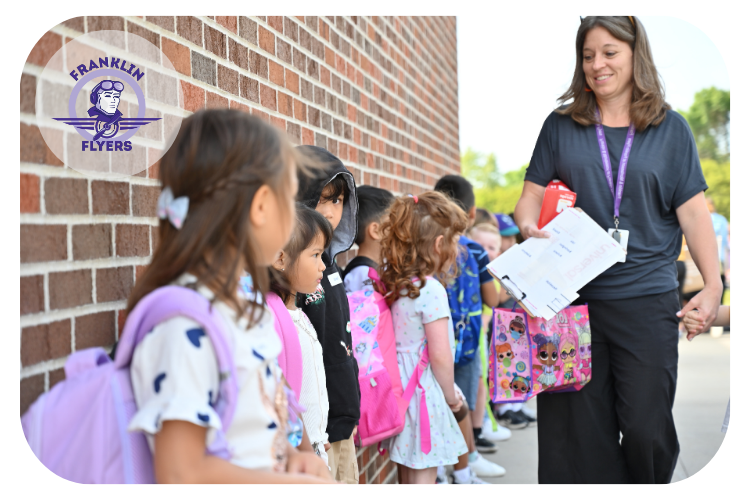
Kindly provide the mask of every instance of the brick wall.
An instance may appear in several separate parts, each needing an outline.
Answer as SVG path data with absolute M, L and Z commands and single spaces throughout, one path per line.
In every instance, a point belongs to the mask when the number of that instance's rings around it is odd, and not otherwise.
M 147 16 L 143 17 L 75 17 L 49 30 L 30 52 L 21 78 L 20 127 L 21 250 L 20 302 L 21 330 L 21 414 L 37 396 L 65 377 L 62 368 L 69 353 L 92 346 L 112 346 L 122 328 L 127 296 L 156 246 L 157 165 L 122 181 L 87 177 L 63 166 L 46 145 L 41 136 L 35 116 L 36 77 L 51 56 L 74 36 L 102 29 L 121 30 L 139 35 L 157 45 L 172 61 L 183 92 L 185 108 L 191 112 L 204 107 L 227 107 L 250 111 L 286 131 L 295 143 L 319 145 L 337 155 L 354 175 L 356 183 L 379 186 L 397 193 L 419 193 L 432 188 L 439 176 L 459 172 L 456 18 L 416 17 Z M 384 479 L 392 469 L 376 459 L 366 481 Z M 352 250 L 340 258 L 342 264 L 354 255 Z

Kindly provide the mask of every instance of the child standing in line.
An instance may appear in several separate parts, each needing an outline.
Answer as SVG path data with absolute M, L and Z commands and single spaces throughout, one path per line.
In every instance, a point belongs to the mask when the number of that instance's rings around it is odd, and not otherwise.
M 464 337 L 477 339 L 474 345 L 464 346 L 462 357 L 469 354 L 472 350 L 477 353 L 467 361 L 459 358 L 455 366 L 455 374 L 456 382 L 466 397 L 470 411 L 475 410 L 482 378 L 481 358 L 478 354 L 478 341 L 481 331 L 482 303 L 494 308 L 498 305 L 499 297 L 492 277 L 487 270 L 488 259 L 487 252 L 477 243 L 462 235 L 459 241 L 460 254 L 456 261 L 459 276 L 447 288 L 454 322 L 458 327 L 455 333 L 457 340 L 463 332 Z M 479 476 L 490 477 L 499 477 L 505 474 L 505 469 L 499 465 L 484 459 L 478 452 L 492 453 L 497 451 L 497 445 L 483 437 L 481 427 L 472 429 L 471 424 L 466 436 L 470 452 L 467 465 Z M 436 182 L 435 190 L 444 193 L 463 209 L 469 220 L 469 228 L 474 223 L 476 210 L 475 201 L 472 184 L 462 177 L 455 175 L 446 175 Z M 465 328 L 464 332 L 459 331 L 461 327 Z M 477 275 L 473 273 L 472 269 L 476 269 Z
M 382 261 L 381 257 L 380 242 L 382 238 L 381 227 L 381 222 L 395 198 L 392 193 L 383 189 L 365 185 L 357 187 L 357 195 L 359 207 L 357 219 L 357 236 L 355 241 L 359 248 L 357 256 L 348 263 L 342 275 L 347 294 L 364 289 L 373 290 L 368 276 L 369 270 L 378 267 Z
M 339 268 L 335 260 L 337 255 L 352 247 L 356 235 L 357 213 L 358 205 L 355 185 L 353 177 L 340 160 L 325 149 L 312 146 L 300 146 L 296 149 L 324 166 L 313 178 L 299 175 L 298 201 L 322 214 L 334 229 L 330 245 L 323 251 L 323 261 L 326 266 L 323 279 L 315 292 L 305 296 L 300 305 L 315 329 L 322 347 L 329 404 L 328 426 L 326 430 L 331 447 L 328 451 L 328 462 L 335 479 L 350 484 L 359 484 L 359 475 L 354 438 L 360 415 L 360 394 L 357 362 L 352 353 L 352 345 L 349 306 Z
M 333 231 L 326 219 L 319 213 L 298 203 L 297 212 L 297 223 L 291 238 L 272 265 L 281 275 L 273 275 L 271 281 L 271 290 L 282 299 L 296 328 L 302 355 L 302 380 L 299 402 L 305 409 L 302 414 L 302 419 L 313 449 L 328 465 L 328 457 L 326 452 L 330 447 L 326 431 L 329 406 L 322 348 L 316 331 L 309 319 L 297 305 L 297 298 L 306 294 L 313 294 L 320 284 L 326 267 L 322 260 L 323 253 L 330 243 Z
M 419 364 L 424 350 L 428 348 L 429 362 L 420 379 L 418 388 L 410 400 L 403 432 L 391 439 L 389 447 L 390 459 L 399 464 L 402 482 L 409 484 L 435 484 L 438 465 L 456 464 L 458 456 L 467 453 L 467 447 L 453 413 L 461 408 L 461 398 L 453 383 L 452 322 L 446 292 L 441 280 L 445 280 L 457 254 L 457 239 L 467 226 L 467 218 L 457 206 L 440 193 L 429 192 L 418 196 L 409 196 L 396 199 L 383 226 L 382 250 L 384 261 L 380 274 L 385 287 L 390 296 L 398 363 L 402 384 L 406 387 Z M 425 395 L 426 407 L 422 405 L 420 394 Z M 422 422 L 429 422 L 429 429 L 423 429 Z M 425 436 L 429 436 L 429 445 L 425 445 Z
M 280 133 L 256 117 L 234 110 L 203 110 L 185 119 L 174 143 L 161 160 L 160 180 L 164 190 L 159 199 L 159 245 L 149 266 L 137 282 L 129 298 L 128 313 L 150 292 L 170 284 L 191 288 L 210 300 L 224 324 L 223 331 L 234 356 L 238 390 L 234 416 L 229 428 L 224 428 L 215 407 L 220 396 L 220 374 L 214 348 L 200 324 L 181 315 L 158 324 L 136 347 L 131 364 L 131 378 L 137 409 L 128 430 L 145 432 L 152 454 L 157 483 L 308 483 L 332 481 L 323 461 L 312 453 L 298 452 L 287 440 L 284 382 L 276 360 L 281 347 L 270 314 L 261 297 L 267 290 L 266 268 L 289 237 L 293 226 L 296 166 L 301 158 Z M 240 292 L 239 279 L 248 270 L 258 296 L 248 299 Z

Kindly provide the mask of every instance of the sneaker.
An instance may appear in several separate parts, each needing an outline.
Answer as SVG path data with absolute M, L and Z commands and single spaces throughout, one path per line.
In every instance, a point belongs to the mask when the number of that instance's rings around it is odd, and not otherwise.
M 492 422 L 488 418 L 483 422 L 482 429 L 482 436 L 491 441 L 496 442 L 509 440 L 511 436 L 511 432 L 508 428 L 498 425 L 496 431 L 492 431 Z
M 524 407 L 516 413 L 523 418 L 528 422 L 529 426 L 533 426 L 536 425 L 537 419 L 535 413 L 530 411 L 531 413 L 532 414 L 527 413 L 525 407 Z
M 533 418 L 535 421 L 537 416 L 536 410 L 534 410 L 530 408 L 525 404 L 523 404 L 521 410 L 526 417 Z
M 485 477 L 500 477 L 506 475 L 506 470 L 501 466 L 489 461 L 480 455 L 479 455 L 476 461 L 469 462 L 469 466 L 474 473 L 478 476 Z
M 529 426 L 529 422 L 525 415 L 521 413 L 521 411 L 516 412 L 516 411 L 509 410 L 501 415 L 496 416 L 497 422 L 502 425 L 510 429 L 523 429 Z
M 478 452 L 485 453 L 495 453 L 498 448 L 496 444 L 491 441 L 487 440 L 481 433 L 475 437 L 475 445 Z
M 453 473 L 450 474 L 452 484 L 491 484 L 481 479 L 475 474 L 473 470 L 470 470 L 470 481 L 467 483 L 462 483 L 457 481 Z

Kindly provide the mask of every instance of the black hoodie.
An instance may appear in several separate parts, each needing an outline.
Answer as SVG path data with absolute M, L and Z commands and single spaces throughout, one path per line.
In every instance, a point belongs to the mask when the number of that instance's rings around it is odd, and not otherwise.
M 347 439 L 351 436 L 354 426 L 358 425 L 360 416 L 360 392 L 358 380 L 358 366 L 352 352 L 352 344 L 349 308 L 340 269 L 335 260 L 336 255 L 351 248 L 356 236 L 358 205 L 353 177 L 340 160 L 325 149 L 312 146 L 299 146 L 301 150 L 325 164 L 326 168 L 311 179 L 300 175 L 297 200 L 315 210 L 325 186 L 337 176 L 343 176 L 347 182 L 349 193 L 343 208 L 341 221 L 334 231 L 331 244 L 322 257 L 327 267 L 321 282 L 323 294 L 307 295 L 300 306 L 309 318 L 317 333 L 322 347 L 329 406 L 327 432 L 331 443 Z

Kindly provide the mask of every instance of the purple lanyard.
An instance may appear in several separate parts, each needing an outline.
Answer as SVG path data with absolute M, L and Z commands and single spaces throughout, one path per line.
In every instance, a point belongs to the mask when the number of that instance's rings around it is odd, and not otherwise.
M 613 174 L 607 145 L 600 113 L 597 106 L 595 113 L 597 121 L 595 127 L 605 175 L 611 192 L 614 198 L 614 215 L 615 229 L 617 229 L 619 224 L 620 206 L 622 200 L 628 160 L 631 151 L 635 133 L 635 127 L 632 121 L 629 126 L 627 135 L 620 160 L 618 172 L 617 190 L 615 191 L 613 180 Z

